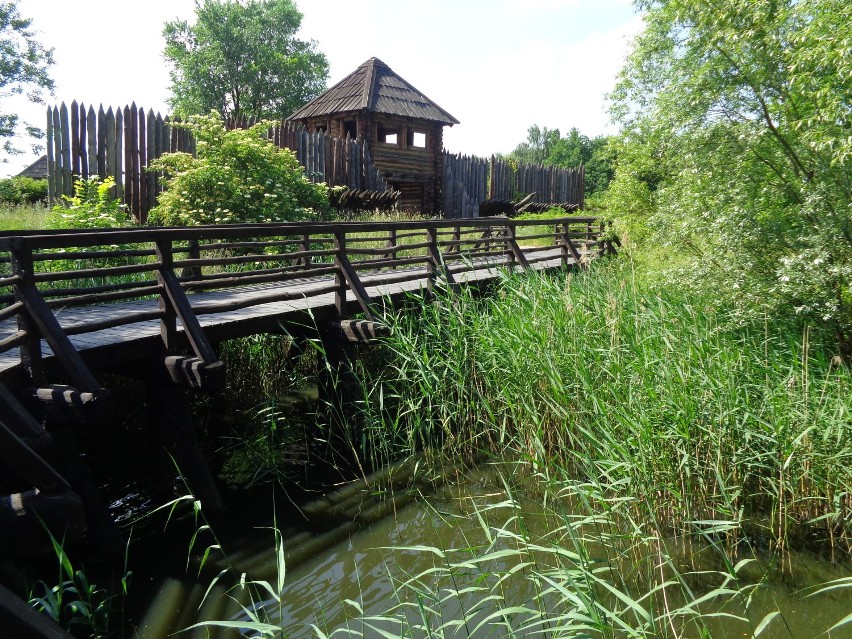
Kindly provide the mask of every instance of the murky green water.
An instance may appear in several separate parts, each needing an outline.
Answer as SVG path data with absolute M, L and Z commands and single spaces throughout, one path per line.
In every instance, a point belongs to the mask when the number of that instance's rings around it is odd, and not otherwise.
M 549 628 L 552 636 L 583 636 L 566 630 L 596 608 L 622 611 L 625 628 L 642 626 L 642 610 L 660 617 L 659 635 L 701 637 L 698 627 L 688 622 L 686 604 L 724 586 L 726 594 L 695 606 L 705 613 L 740 616 L 743 621 L 724 616 L 706 618 L 713 637 L 751 637 L 767 613 L 779 612 L 758 636 L 767 638 L 852 637 L 852 624 L 819 635 L 852 612 L 852 586 L 809 597 L 814 585 L 840 579 L 852 580 L 852 566 L 801 553 L 791 557 L 785 572 L 770 571 L 768 557 L 735 557 L 754 560 L 740 568 L 741 582 L 726 581 L 720 553 L 668 542 L 669 564 L 647 554 L 661 551 L 663 542 L 638 543 L 607 531 L 605 538 L 589 532 L 597 526 L 530 499 L 508 499 L 512 467 L 487 467 L 468 474 L 427 494 L 424 488 L 397 488 L 392 499 L 361 483 L 306 506 L 306 514 L 322 532 L 309 531 L 311 523 L 286 529 L 286 571 L 283 589 L 278 593 L 278 565 L 272 531 L 260 531 L 255 538 L 229 550 L 232 575 L 223 577 L 200 604 L 210 580 L 166 581 L 139 633 L 144 637 L 162 637 L 205 619 L 249 620 L 252 601 L 237 582 L 240 574 L 270 583 L 271 593 L 260 587 L 264 620 L 284 629 L 284 636 L 296 638 L 337 631 L 340 636 L 380 636 L 384 632 L 453 637 L 507 636 L 511 627 L 521 636 L 535 636 Z M 642 585 L 671 578 L 675 569 L 684 574 L 692 596 L 673 586 L 641 600 Z M 211 627 L 178 636 L 234 637 L 238 632 Z M 401 467 L 396 484 L 406 486 L 412 470 Z M 610 636 L 630 636 L 624 628 Z

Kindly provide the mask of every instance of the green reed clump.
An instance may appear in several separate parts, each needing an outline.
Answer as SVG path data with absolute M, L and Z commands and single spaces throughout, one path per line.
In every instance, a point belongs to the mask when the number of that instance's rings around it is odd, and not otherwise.
M 712 535 L 714 522 L 727 522 L 784 547 L 799 523 L 818 525 L 829 547 L 849 552 L 852 541 L 852 426 L 849 401 L 852 379 L 847 366 L 810 342 L 812 333 L 768 320 L 761 326 L 726 328 L 725 312 L 669 288 L 656 288 L 637 280 L 629 264 L 613 263 L 570 274 L 505 277 L 493 295 L 476 299 L 467 291 L 392 317 L 391 360 L 380 372 L 363 371 L 366 431 L 386 448 L 439 443 L 456 454 L 512 447 L 539 465 L 568 468 L 577 481 L 596 484 L 609 507 L 638 521 L 652 512 L 655 526 Z

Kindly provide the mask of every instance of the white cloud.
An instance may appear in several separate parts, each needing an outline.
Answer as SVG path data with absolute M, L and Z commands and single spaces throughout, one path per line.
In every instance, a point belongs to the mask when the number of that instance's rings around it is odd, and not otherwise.
M 576 0 L 504 0 L 503 4 L 480 0 L 434 0 L 428 4 L 390 0 L 296 0 L 304 16 L 301 37 L 315 39 L 331 64 L 331 82 L 335 82 L 375 55 L 462 122 L 445 132 L 445 146 L 455 152 L 482 155 L 508 151 L 526 138 L 527 128 L 534 123 L 567 132 L 573 125 L 589 136 L 608 131 L 603 94 L 610 90 L 627 51 L 630 38 L 639 32 L 643 23 L 631 11 L 628 0 L 600 0 L 594 3 Z M 134 0 L 88 0 L 82 5 L 62 0 L 18 0 L 21 15 L 32 17 L 41 42 L 55 48 L 56 64 L 51 70 L 57 86 L 54 102 L 77 100 L 87 104 L 124 105 L 136 100 L 137 105 L 164 111 L 169 80 L 162 54 L 162 27 L 165 20 L 193 17 L 194 0 L 147 0 L 144 12 Z M 15 105 L 24 118 L 40 125 L 45 119 L 43 106 Z M 15 173 L 36 158 L 28 154 L 4 166 L 0 172 Z M 134 15 L 130 29 L 115 19 L 116 15 Z

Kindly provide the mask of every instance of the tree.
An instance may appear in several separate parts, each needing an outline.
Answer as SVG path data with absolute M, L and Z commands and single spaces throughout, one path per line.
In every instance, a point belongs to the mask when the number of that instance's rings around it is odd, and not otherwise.
M 654 192 L 650 220 L 664 242 L 687 249 L 697 256 L 684 274 L 691 274 L 694 285 L 709 287 L 716 296 L 727 290 L 739 310 L 795 314 L 832 331 L 844 353 L 852 354 L 852 172 L 852 5 L 846 0 L 719 0 L 711 4 L 700 0 L 642 0 L 636 4 L 646 11 L 646 29 L 637 41 L 614 94 L 616 115 L 624 125 L 628 143 L 649 145 L 648 153 L 625 153 L 625 157 L 655 157 L 665 169 Z M 618 173 L 633 171 L 631 163 L 622 163 Z
M 25 94 L 29 100 L 38 103 L 43 103 L 42 90 L 53 91 L 54 84 L 48 73 L 49 66 L 53 64 L 52 49 L 47 49 L 37 42 L 31 29 L 31 20 L 22 18 L 14 2 L 1 2 L 0 7 L 0 101 L 14 95 Z M 12 140 L 18 133 L 20 122 L 17 114 L 0 112 L 0 136 L 3 140 L 3 148 L 8 153 L 21 153 Z M 34 137 L 39 137 L 42 131 L 23 122 L 28 134 Z
M 295 36 L 301 24 L 302 15 L 291 0 L 204 0 L 197 3 L 195 25 L 184 21 L 166 22 L 163 33 L 166 41 L 165 58 L 172 66 L 170 104 L 178 115 L 205 114 L 214 109 L 225 117 L 283 119 L 324 90 L 328 72 L 328 63 L 325 55 L 318 51 L 315 42 L 299 40 Z
M 518 162 L 529 164 L 545 164 L 553 146 L 559 140 L 560 134 L 559 129 L 550 130 L 546 127 L 542 128 L 535 124 L 528 129 L 528 134 L 527 141 L 519 144 L 512 152 L 509 157 Z
M 517 162 L 571 168 L 586 165 L 585 191 L 587 196 L 605 190 L 614 174 L 613 161 L 613 153 L 607 137 L 602 136 L 591 138 L 581 134 L 578 129 L 572 128 L 566 137 L 560 137 L 560 129 L 540 128 L 537 124 L 529 127 L 527 141 L 519 144 L 508 157 Z
M 303 168 L 290 150 L 277 148 L 266 136 L 270 122 L 261 122 L 247 129 L 227 130 L 219 115 L 213 112 L 205 116 L 193 115 L 181 127 L 189 129 L 196 141 L 196 157 L 186 153 L 167 153 L 150 164 L 151 169 L 165 172 L 165 191 L 158 197 L 158 205 L 150 211 L 148 221 L 156 224 L 180 226 L 237 223 L 264 223 L 313 219 L 329 211 L 327 185 L 313 183 L 305 176 Z

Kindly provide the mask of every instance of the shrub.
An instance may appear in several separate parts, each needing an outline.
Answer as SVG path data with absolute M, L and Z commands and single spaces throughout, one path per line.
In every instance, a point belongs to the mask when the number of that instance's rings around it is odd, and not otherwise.
M 48 221 L 50 228 L 67 229 L 106 228 L 129 225 L 130 220 L 125 207 L 119 199 L 110 197 L 110 191 L 115 183 L 113 178 L 109 177 L 102 181 L 97 177 L 78 180 L 74 185 L 75 196 L 71 197 L 63 196 L 64 205 L 57 205 L 52 208 L 53 212 Z
M 294 221 L 314 218 L 329 211 L 327 186 L 309 181 L 292 151 L 278 148 L 266 138 L 267 123 L 261 123 L 248 129 L 227 130 L 219 116 L 212 113 L 204 116 L 191 116 L 186 124 L 178 125 L 190 129 L 196 140 L 197 158 L 185 153 L 167 153 L 150 165 L 152 169 L 164 172 L 166 189 L 159 197 L 158 206 L 150 210 L 149 223 L 178 226 L 208 224 Z
M 35 179 L 27 177 L 11 177 L 13 178 L 0 179 L 0 202 L 11 204 L 30 204 L 40 202 L 46 200 L 48 192 L 48 185 L 46 179 Z

